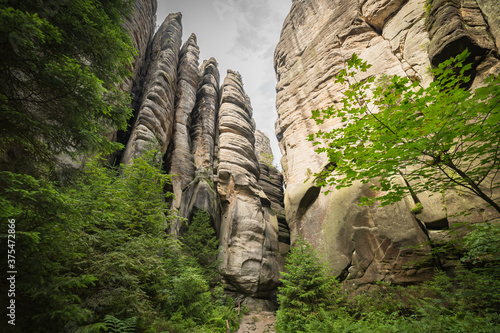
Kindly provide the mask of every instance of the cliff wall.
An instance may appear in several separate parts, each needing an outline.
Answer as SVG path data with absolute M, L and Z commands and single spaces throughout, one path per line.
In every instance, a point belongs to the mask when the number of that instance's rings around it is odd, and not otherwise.
M 496 1 L 455 0 L 451 1 L 399 0 L 384 1 L 378 0 L 295 0 L 283 26 L 281 36 L 275 51 L 274 62 L 277 81 L 277 94 L 276 105 L 278 113 L 276 132 L 283 156 L 282 161 L 286 189 L 284 201 L 287 221 L 289 225 L 293 242 L 297 235 L 302 235 L 325 254 L 335 272 L 348 280 L 350 285 L 359 285 L 380 280 L 399 283 L 415 282 L 427 279 L 431 271 L 431 262 L 417 269 L 406 269 L 408 262 L 423 259 L 429 249 L 424 247 L 417 251 L 408 249 L 429 240 L 429 236 L 439 238 L 444 230 L 458 220 L 454 215 L 463 209 L 469 210 L 475 223 L 495 216 L 493 211 L 474 198 L 459 195 L 452 191 L 442 194 L 420 193 L 419 198 L 424 206 L 423 213 L 415 216 L 409 212 L 415 204 L 411 198 L 387 207 L 361 207 L 357 205 L 361 196 L 378 195 L 369 189 L 369 184 L 359 184 L 339 190 L 315 187 L 312 175 L 325 167 L 326 157 L 315 153 L 312 143 L 305 140 L 309 134 L 342 125 L 339 119 L 332 119 L 319 126 L 311 118 L 311 111 L 335 105 L 342 99 L 343 86 L 334 82 L 334 77 L 345 66 L 345 62 L 354 52 L 374 66 L 363 76 L 399 75 L 419 80 L 424 87 L 432 81 L 428 68 L 469 48 L 474 66 L 475 84 L 479 84 L 485 75 L 498 70 L 498 11 L 500 7 Z M 328 196 L 323 195 L 326 190 L 332 191 Z

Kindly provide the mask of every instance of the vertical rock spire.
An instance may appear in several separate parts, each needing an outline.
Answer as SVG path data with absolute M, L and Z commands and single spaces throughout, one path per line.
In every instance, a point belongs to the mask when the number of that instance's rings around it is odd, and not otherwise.
M 212 171 L 214 161 L 215 145 L 216 129 L 219 103 L 218 99 L 219 89 L 219 78 L 218 64 L 214 58 L 211 58 L 204 62 L 200 69 L 203 76 L 197 94 L 197 103 L 192 115 L 192 128 L 191 132 L 192 148 L 191 152 L 194 157 L 194 162 L 197 169 L 201 168 Z
M 179 210 L 182 198 L 182 193 L 185 188 L 193 179 L 195 169 L 191 152 L 190 131 L 191 113 L 196 103 L 196 94 L 200 78 L 199 69 L 199 48 L 196 42 L 196 37 L 193 33 L 181 49 L 178 70 L 178 82 L 175 101 L 175 112 L 174 131 L 173 138 L 167 154 L 167 172 L 173 175 L 172 182 L 173 192 L 175 197 L 172 205 L 172 209 Z
M 221 90 L 221 101 L 219 117 L 219 162 L 217 171 L 218 179 L 217 190 L 221 200 L 222 213 L 220 229 L 220 245 L 222 249 L 220 254 L 222 274 L 230 289 L 251 299 L 265 297 L 269 298 L 278 284 L 279 274 L 279 267 L 277 258 L 279 254 L 278 243 L 278 223 L 275 215 L 270 212 L 270 202 L 258 184 L 260 172 L 255 151 L 255 127 L 249 98 L 244 91 L 241 77 L 238 73 L 229 70 Z
M 155 35 L 152 45 L 148 72 L 144 82 L 143 96 L 139 111 L 123 156 L 123 162 L 127 163 L 150 148 L 158 148 L 161 152 L 165 153 L 172 137 L 172 130 L 174 119 L 174 104 L 177 85 L 177 67 L 179 59 L 179 52 L 181 45 L 182 28 L 181 23 L 182 13 L 169 14 Z

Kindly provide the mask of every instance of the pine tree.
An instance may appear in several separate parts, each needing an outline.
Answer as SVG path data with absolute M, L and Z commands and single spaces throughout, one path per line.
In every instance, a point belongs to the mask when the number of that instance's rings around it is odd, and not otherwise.
M 327 309 L 336 303 L 336 297 L 340 289 L 335 279 L 327 274 L 327 269 L 325 264 L 321 263 L 316 252 L 308 242 L 301 238 L 295 244 L 288 256 L 285 265 L 286 272 L 281 272 L 282 276 L 280 280 L 283 284 L 278 289 L 280 293 L 278 296 L 280 307 L 277 313 L 277 327 L 279 332 L 299 332 L 304 330 L 305 325 L 319 313 L 320 309 Z
M 218 251 L 218 240 L 216 237 L 214 228 L 211 226 L 210 215 L 205 210 L 198 210 L 193 217 L 188 229 L 184 235 L 182 240 L 185 252 L 195 258 L 198 263 L 203 269 L 205 272 L 205 276 L 210 280 L 214 279 L 216 275 L 216 270 L 218 263 L 216 259 Z

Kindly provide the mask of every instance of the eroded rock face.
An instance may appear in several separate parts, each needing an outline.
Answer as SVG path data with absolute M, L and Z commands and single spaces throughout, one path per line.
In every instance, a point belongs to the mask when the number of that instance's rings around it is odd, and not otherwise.
M 143 61 L 147 72 L 143 84 L 139 81 L 134 82 L 134 87 L 143 87 L 137 102 L 137 116 L 124 152 L 123 160 L 126 164 L 152 147 L 159 149 L 163 155 L 167 172 L 173 175 L 170 191 L 174 192 L 174 199 L 170 202 L 173 210 L 178 212 L 179 217 L 168 226 L 168 232 L 178 235 L 182 235 L 196 211 L 202 209 L 209 213 L 220 240 L 221 252 L 221 270 L 223 278 L 238 301 L 244 301 L 255 308 L 271 309 L 284 259 L 289 246 L 289 236 L 283 206 L 283 179 L 278 170 L 265 164 L 259 166 L 255 144 L 255 128 L 250 101 L 243 88 L 241 75 L 229 70 L 223 86 L 219 92 L 219 74 L 216 61 L 212 58 L 199 65 L 199 49 L 195 36 L 191 35 L 181 49 L 181 13 L 169 15 L 156 34 Z M 258 151 L 259 156 L 266 156 L 273 163 L 268 139 L 260 135 L 258 141 L 267 142 L 266 146 Z M 260 181 L 261 171 L 265 179 Z
M 124 26 L 129 32 L 133 42 L 134 46 L 137 50 L 137 54 L 135 55 L 131 70 L 132 76 L 125 80 L 121 87 L 124 92 L 132 93 L 133 82 L 141 81 L 139 76 L 146 68 L 146 60 L 147 48 L 154 34 L 156 20 L 157 0 L 140 0 L 134 2 L 134 7 L 131 16 L 124 22 Z
M 257 142 L 265 142 L 265 147 L 256 151 L 255 127 L 250 100 L 243 88 L 241 76 L 235 72 L 229 71 L 220 95 L 218 64 L 214 58 L 207 60 L 199 68 L 199 49 L 195 36 L 191 35 L 181 48 L 182 25 L 180 13 L 169 15 L 154 36 L 156 0 L 135 0 L 133 14 L 124 24 L 138 50 L 131 69 L 133 76 L 120 87 L 124 91 L 133 95 L 134 121 L 131 131 L 109 134 L 126 145 L 122 158 L 123 163 L 132 163 L 133 159 L 152 149 L 159 149 L 167 172 L 174 175 L 171 190 L 175 195 L 171 210 L 178 212 L 177 224 L 165 226 L 167 230 L 179 236 L 197 210 L 206 210 L 210 215 L 222 248 L 221 256 L 223 277 L 238 300 L 246 299 L 249 305 L 258 308 L 270 309 L 279 281 L 279 272 L 283 270 L 283 259 L 289 243 L 289 235 L 283 211 L 283 179 L 278 170 L 265 164 L 260 165 L 257 156 L 267 155 L 265 162 L 272 163 L 269 139 L 259 135 Z M 79 169 L 84 163 L 73 166 Z M 109 160 L 114 162 L 116 154 Z
M 411 199 L 386 207 L 361 207 L 356 204 L 360 197 L 371 193 L 367 185 L 356 184 L 347 189 L 337 190 L 333 188 L 320 189 L 314 186 L 313 174 L 321 170 L 327 162 L 324 156 L 316 154 L 313 145 L 305 139 L 310 134 L 342 125 L 339 119 L 331 119 L 318 126 L 311 118 L 311 111 L 332 106 L 340 101 L 344 87 L 334 82 L 334 77 L 345 65 L 345 60 L 355 53 L 374 66 L 358 80 L 368 76 L 397 75 L 418 79 L 424 87 L 432 81 L 427 69 L 431 65 L 458 54 L 466 47 L 473 51 L 478 69 L 487 70 L 498 63 L 495 43 L 490 34 L 499 29 L 496 22 L 489 29 L 486 21 L 498 22 L 494 13 L 498 11 L 498 5 L 492 5 L 491 1 L 433 1 L 426 14 L 425 0 L 366 0 L 358 2 L 343 0 L 301 0 L 293 3 L 289 16 L 285 20 L 280 39 L 275 52 L 275 69 L 278 82 L 276 87 L 278 116 L 276 131 L 283 157 L 282 162 L 286 186 L 285 199 L 286 218 L 290 227 L 292 240 L 300 233 L 323 252 L 337 274 L 357 285 L 383 280 L 399 283 L 415 282 L 428 278 L 431 269 L 405 270 L 405 265 L 413 260 L 422 258 L 425 252 L 409 251 L 406 247 L 418 245 L 427 240 L 427 229 L 409 211 L 415 205 Z M 456 212 L 443 209 L 443 200 L 437 196 L 425 198 L 428 209 L 427 219 L 437 222 Z M 459 198 L 454 194 L 446 193 L 447 201 L 454 202 Z M 327 196 L 322 195 L 326 189 L 333 191 Z M 480 12 L 488 7 L 490 14 Z
M 220 243 L 222 250 L 220 254 L 222 275 L 232 290 L 247 296 L 259 298 L 268 298 L 275 292 L 279 277 L 279 269 L 278 222 L 275 214 L 271 212 L 271 203 L 259 185 L 260 170 L 255 151 L 255 126 L 252 116 L 252 109 L 249 98 L 244 91 L 241 77 L 238 73 L 229 70 L 221 90 L 219 121 L 217 188 L 220 197 L 222 210 L 222 216 L 220 228 Z
M 193 180 L 195 172 L 195 167 L 191 150 L 191 139 L 190 134 L 191 114 L 196 103 L 196 95 L 200 78 L 199 71 L 199 48 L 196 42 L 196 37 L 193 33 L 182 48 L 179 55 L 180 59 L 178 69 L 178 82 L 175 101 L 175 118 L 173 132 L 173 138 L 167 153 L 167 157 L 168 173 L 174 175 L 172 181 L 173 193 L 175 197 L 172 205 L 172 209 L 179 210 L 182 198 L 182 193 L 188 184 Z
M 486 55 L 488 51 L 496 49 L 495 43 L 491 35 L 488 30 L 488 26 L 484 19 L 476 0 L 456 0 L 452 1 L 434 0 L 429 8 L 429 13 L 426 27 L 428 31 L 431 42 L 428 49 L 429 57 L 434 66 L 461 52 L 467 48 L 471 53 L 471 59 L 478 63 L 482 61 Z
M 199 70 L 200 78 L 196 95 L 196 102 L 190 118 L 190 158 L 195 169 L 194 173 L 194 177 L 182 194 L 182 199 L 180 205 L 180 215 L 189 219 L 197 209 L 201 209 L 207 211 L 211 216 L 218 235 L 220 234 L 220 209 L 219 198 L 215 188 L 214 180 L 215 143 L 217 131 L 216 125 L 218 113 L 219 73 L 216 60 L 212 58 L 203 63 Z
M 174 104 L 177 85 L 177 68 L 181 43 L 182 30 L 181 21 L 182 16 L 179 12 L 168 16 L 160 27 L 153 40 L 147 75 L 144 82 L 144 91 L 140 108 L 123 156 L 123 162 L 127 163 L 131 160 L 150 148 L 156 148 L 165 153 L 172 137 L 172 129 L 174 121 Z
M 285 217 L 284 202 L 284 198 L 283 177 L 280 171 L 273 166 L 272 152 L 269 140 L 265 134 L 258 130 L 256 130 L 255 135 L 256 140 L 255 147 L 256 154 L 259 162 L 259 167 L 260 173 L 259 184 L 265 194 L 270 201 L 271 210 L 277 215 L 279 231 L 278 237 L 280 252 L 284 257 L 289 250 L 290 240 L 290 231 Z
M 192 128 L 191 135 L 192 145 L 191 152 L 194 157 L 194 162 L 197 169 L 205 169 L 210 171 L 214 168 L 216 128 L 218 115 L 219 103 L 218 99 L 220 75 L 219 76 L 218 65 L 215 59 L 211 58 L 203 63 L 201 68 L 202 78 L 197 94 L 197 101 L 195 109 L 192 116 Z

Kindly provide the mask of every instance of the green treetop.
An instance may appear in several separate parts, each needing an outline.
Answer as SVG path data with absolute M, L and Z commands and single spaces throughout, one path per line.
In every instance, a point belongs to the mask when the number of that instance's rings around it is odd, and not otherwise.
M 25 0 L 21 1 L 0 0 L 0 152 L 1 162 L 0 169 L 33 173 L 38 173 L 45 167 L 55 166 L 60 155 L 76 156 L 91 151 L 110 152 L 118 146 L 106 140 L 105 133 L 118 128 L 124 129 L 131 113 L 128 107 L 129 97 L 118 89 L 119 83 L 130 73 L 129 69 L 134 52 L 128 32 L 122 27 L 123 20 L 131 11 L 132 0 L 63 0 L 47 1 Z M 20 161 L 19 165 L 12 164 Z
M 333 277 L 328 274 L 325 264 L 321 263 L 317 253 L 309 243 L 302 238 L 295 242 L 295 243 L 287 257 L 285 265 L 285 272 L 281 272 L 282 276 L 280 280 L 283 284 L 277 289 L 279 290 L 278 299 L 280 307 L 277 313 L 277 324 L 278 332 L 297 332 L 304 331 L 305 325 L 319 315 L 321 309 L 328 309 L 341 300 L 340 297 L 340 286 Z

